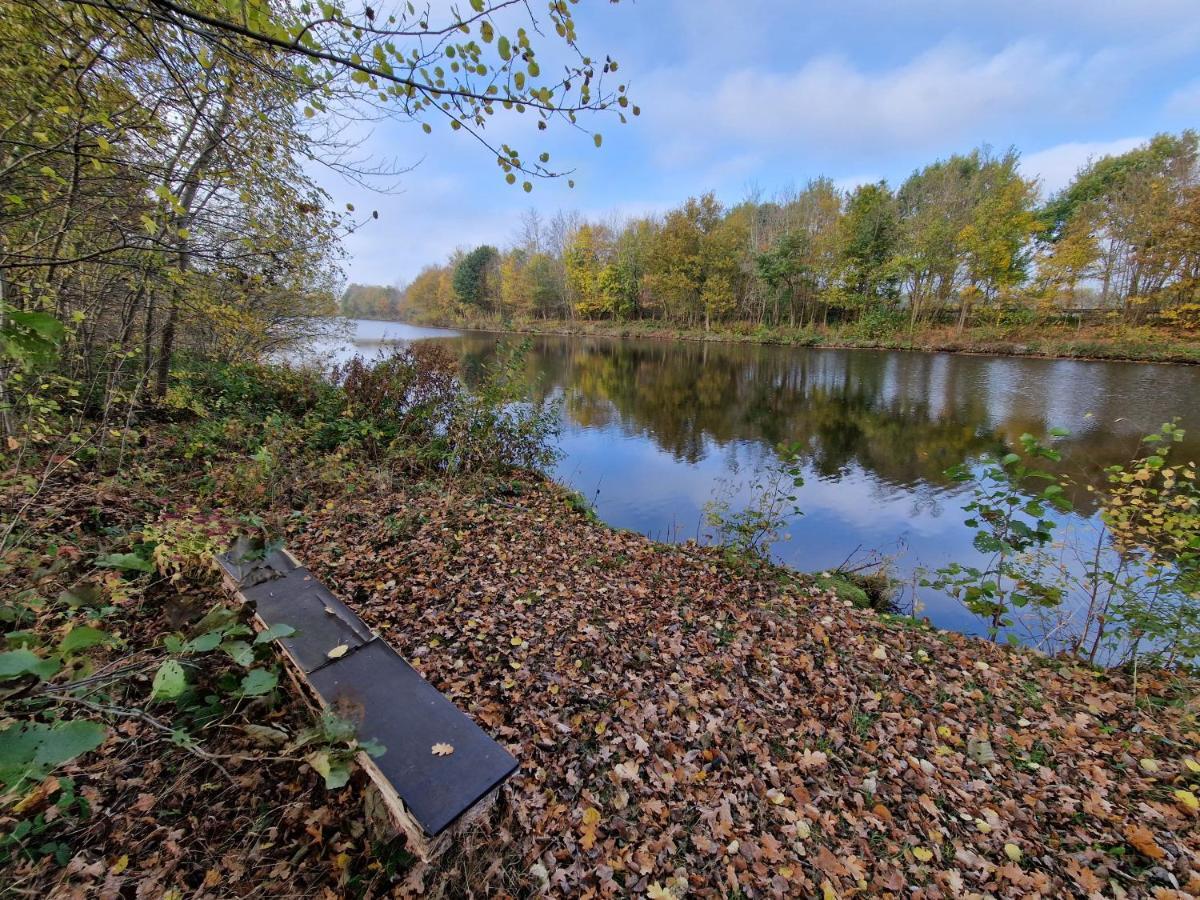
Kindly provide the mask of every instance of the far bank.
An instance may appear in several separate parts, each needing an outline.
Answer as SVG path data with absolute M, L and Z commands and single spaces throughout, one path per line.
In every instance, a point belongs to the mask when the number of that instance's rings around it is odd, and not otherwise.
M 709 329 L 672 326 L 651 320 L 626 320 L 503 319 L 495 317 L 429 317 L 404 318 L 413 324 L 521 334 L 556 334 L 705 342 L 726 342 L 836 349 L 880 349 L 1025 357 L 1189 364 L 1200 364 L 1200 339 L 1159 327 L 1116 325 L 1032 325 L 1017 327 L 975 325 L 960 331 L 949 325 L 909 332 L 871 333 L 852 327 L 761 327 L 746 323 L 731 323 Z

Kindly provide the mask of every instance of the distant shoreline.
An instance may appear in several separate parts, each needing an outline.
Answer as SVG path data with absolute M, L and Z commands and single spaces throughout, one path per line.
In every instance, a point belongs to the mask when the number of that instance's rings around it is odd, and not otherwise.
M 678 328 L 647 321 L 620 322 L 551 320 L 494 321 L 414 321 L 398 319 L 360 319 L 364 321 L 391 322 L 417 327 L 435 328 L 503 334 L 537 334 L 698 342 L 756 344 L 814 349 L 903 351 L 1003 357 L 1191 365 L 1200 365 L 1200 340 L 1186 341 L 1158 329 L 1139 341 L 1093 325 L 1082 329 L 1058 326 L 1015 329 L 1001 335 L 992 327 L 972 327 L 959 336 L 952 327 L 926 329 L 911 335 L 856 339 L 831 329 L 794 329 L 786 328 L 741 330 L 737 327 L 710 330 Z

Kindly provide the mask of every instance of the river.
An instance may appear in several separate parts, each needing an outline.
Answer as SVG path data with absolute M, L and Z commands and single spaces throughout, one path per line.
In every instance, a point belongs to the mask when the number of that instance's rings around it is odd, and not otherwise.
M 604 522 L 668 541 L 706 536 L 705 503 L 724 491 L 736 507 L 748 499 L 747 478 L 779 444 L 801 444 L 804 484 L 796 498 L 802 514 L 787 521 L 788 540 L 775 543 L 772 556 L 802 571 L 819 571 L 881 553 L 894 573 L 911 584 L 900 599 L 943 628 L 983 634 L 984 624 L 952 599 L 911 585 L 918 570 L 979 559 L 962 509 L 970 493 L 943 474 L 952 465 L 1016 446 L 1023 432 L 1042 436 L 1056 426 L 1071 433 L 1055 443 L 1063 455 L 1062 469 L 1083 484 L 1100 482 L 1102 467 L 1131 459 L 1142 435 L 1177 417 L 1189 436 L 1172 454 L 1200 461 L 1200 367 L 863 350 L 804 349 L 742 344 L 630 340 L 568 336 L 535 336 L 525 364 L 532 395 L 561 401 L 560 458 L 553 476 L 586 496 Z M 398 323 L 354 320 L 352 336 L 319 347 L 326 359 L 372 356 L 391 341 L 436 340 L 446 343 L 470 376 L 496 352 L 497 341 L 521 342 L 521 336 L 415 327 Z M 1066 517 L 1061 532 L 1083 528 L 1093 521 L 1086 490 L 1073 494 L 1080 512 Z

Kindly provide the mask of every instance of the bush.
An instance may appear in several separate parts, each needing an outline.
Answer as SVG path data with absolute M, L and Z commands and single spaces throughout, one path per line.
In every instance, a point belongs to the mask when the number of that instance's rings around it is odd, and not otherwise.
M 358 357 L 333 371 L 332 380 L 340 389 L 340 411 L 323 422 L 323 440 L 336 443 L 357 442 L 377 459 L 403 463 L 418 469 L 450 473 L 503 472 L 516 468 L 544 469 L 555 458 L 549 442 L 558 424 L 553 410 L 526 399 L 520 374 L 525 348 L 500 353 L 498 361 L 484 371 L 474 391 L 468 388 L 459 376 L 456 362 L 444 348 L 435 344 L 418 344 L 397 349 L 390 355 L 371 364 Z
M 894 336 L 905 329 L 908 319 L 904 311 L 888 309 L 880 306 L 872 306 L 862 313 L 857 320 L 846 329 L 846 335 L 856 339 L 879 340 Z
M 332 385 L 317 372 L 284 364 L 239 363 L 220 365 L 205 363 L 178 373 L 181 377 L 176 387 L 179 396 L 188 398 L 187 407 L 196 410 L 198 404 L 207 414 L 222 413 L 258 418 L 277 412 L 300 416 L 313 409 L 331 393 Z

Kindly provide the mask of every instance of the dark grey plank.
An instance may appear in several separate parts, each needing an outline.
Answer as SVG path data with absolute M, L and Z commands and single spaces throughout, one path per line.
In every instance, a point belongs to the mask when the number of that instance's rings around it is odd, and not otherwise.
M 334 712 L 357 723 L 359 738 L 380 742 L 387 750 L 374 761 L 428 835 L 434 838 L 517 769 L 517 760 L 415 671 L 402 657 L 383 641 L 378 639 L 310 674 L 308 679 Z M 432 745 L 444 742 L 454 747 L 452 755 L 441 757 L 432 754 Z
M 295 634 L 280 641 L 306 675 L 329 661 L 328 651 L 345 644 L 348 654 L 372 639 L 373 634 L 362 621 L 304 568 L 296 568 L 285 577 L 263 582 L 242 590 L 243 597 L 254 606 L 258 615 L 267 625 L 286 624 L 297 630 Z
M 247 559 L 242 554 L 246 552 L 246 548 L 237 545 L 228 552 L 217 556 L 218 565 L 242 588 L 279 577 L 283 577 L 297 568 L 296 563 L 286 554 L 279 550 L 274 550 L 263 558 L 255 559 Z

